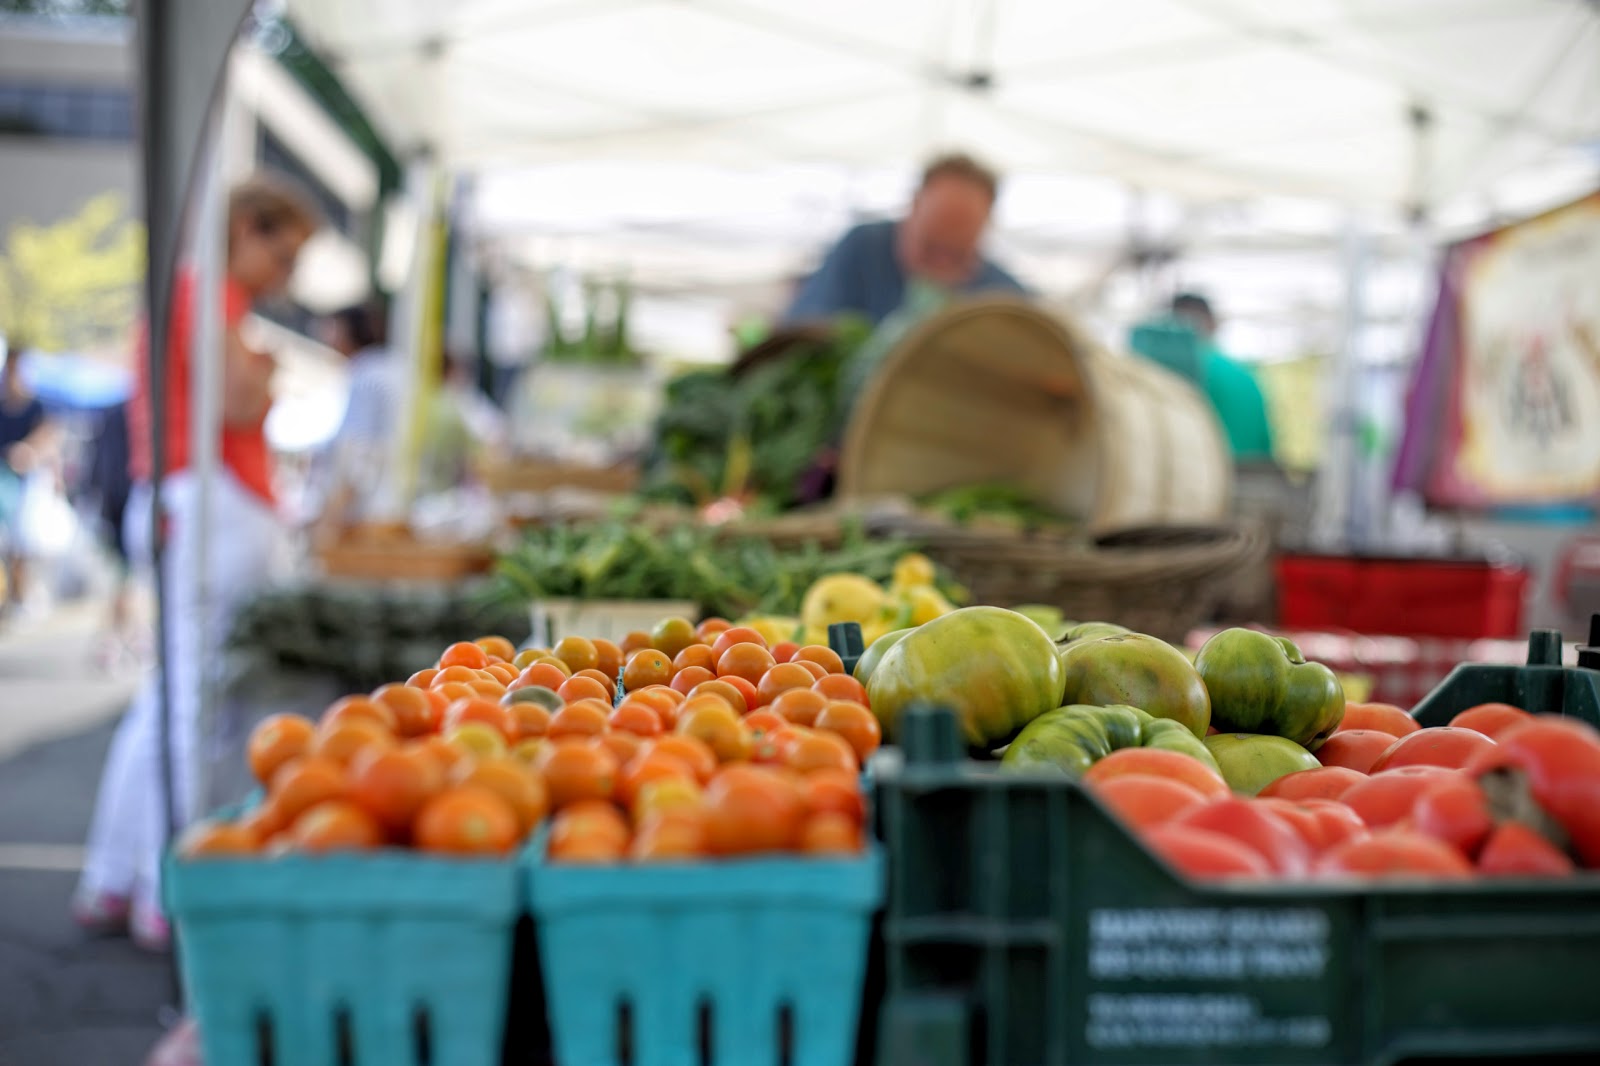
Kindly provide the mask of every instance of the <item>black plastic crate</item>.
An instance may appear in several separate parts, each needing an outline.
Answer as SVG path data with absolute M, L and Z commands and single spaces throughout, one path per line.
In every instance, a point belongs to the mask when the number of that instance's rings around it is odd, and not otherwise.
M 1559 881 L 1506 881 L 1363 888 L 1323 884 L 1218 885 L 1189 882 L 1149 854 L 1084 791 L 1061 778 L 1014 775 L 965 758 L 954 718 L 942 709 L 917 708 L 903 722 L 904 763 L 887 762 L 875 773 L 876 803 L 892 861 L 884 932 L 886 992 L 877 1040 L 880 1066 L 1056 1066 L 1068 1063 L 1387 1063 L 1414 1058 L 1585 1053 L 1600 1061 L 1600 1013 L 1592 982 L 1600 970 L 1600 873 Z M 1418 709 L 1425 723 L 1492 698 L 1584 716 L 1596 705 L 1595 673 L 1537 662 L 1526 668 L 1463 667 Z
M 1589 645 L 1579 649 L 1579 666 L 1563 666 L 1561 633 L 1553 630 L 1535 630 L 1530 636 L 1526 666 L 1517 666 L 1469 663 L 1459 665 L 1432 691 L 1410 713 L 1424 726 L 1441 726 L 1462 711 L 1482 703 L 1497 702 L 1511 704 L 1533 713 L 1563 714 L 1600 726 L 1600 632 L 1600 614 L 1592 618 Z

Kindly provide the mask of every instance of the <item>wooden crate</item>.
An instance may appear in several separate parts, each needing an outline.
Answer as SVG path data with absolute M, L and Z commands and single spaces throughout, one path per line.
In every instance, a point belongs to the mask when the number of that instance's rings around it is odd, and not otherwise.
M 576 488 L 602 493 L 625 494 L 633 491 L 639 482 L 639 469 L 636 463 L 627 462 L 606 466 L 585 465 L 540 458 L 522 457 L 509 460 L 499 460 L 486 463 L 481 472 L 485 484 L 496 494 L 544 492 L 560 488 Z
M 320 546 L 315 554 L 324 573 L 332 577 L 378 581 L 450 581 L 485 573 L 493 567 L 495 551 L 486 544 L 439 544 L 410 540 L 346 540 Z

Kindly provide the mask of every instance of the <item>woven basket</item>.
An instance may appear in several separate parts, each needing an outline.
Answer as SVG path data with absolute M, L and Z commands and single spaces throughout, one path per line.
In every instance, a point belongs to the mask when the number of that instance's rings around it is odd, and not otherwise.
M 453 581 L 488 572 L 493 566 L 495 555 L 493 548 L 483 544 L 438 544 L 415 541 L 361 541 L 357 540 L 324 545 L 318 549 L 317 556 L 322 572 L 328 576 L 345 579 L 384 582 Z
M 1222 429 L 1208 401 L 1188 383 L 1146 359 L 1111 354 L 1071 320 L 1008 297 L 987 297 L 960 302 L 921 321 L 894 347 L 857 397 L 838 459 L 836 497 L 842 500 L 896 494 L 918 499 L 951 488 L 994 483 L 1021 490 L 1051 512 L 1081 521 L 1097 532 L 1156 523 L 1188 525 L 1223 521 L 1228 515 L 1232 470 Z
M 1178 643 L 1215 610 L 1237 574 L 1263 556 L 1267 543 L 1256 527 L 1154 527 L 1124 530 L 1087 543 L 1060 536 L 1033 536 L 924 525 L 893 530 L 922 542 L 926 553 L 969 590 L 972 602 L 1011 607 L 1029 603 L 1058 607 L 1069 620 L 1107 621 Z

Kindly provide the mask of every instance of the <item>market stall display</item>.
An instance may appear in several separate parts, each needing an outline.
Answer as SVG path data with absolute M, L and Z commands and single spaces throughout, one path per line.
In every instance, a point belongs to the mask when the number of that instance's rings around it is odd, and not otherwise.
M 777 1029 L 748 1024 L 759 1013 L 785 1026 L 799 1063 L 848 1063 L 854 1042 L 870 915 L 880 896 L 882 859 L 865 839 L 866 802 L 859 771 L 881 741 L 862 686 L 829 647 L 772 644 L 750 627 L 666 618 L 626 648 L 576 636 L 519 652 L 503 636 L 455 643 L 408 680 L 337 700 L 317 720 L 286 713 L 263 720 L 249 738 L 249 764 L 263 791 L 255 801 L 192 826 L 167 860 L 167 889 L 208 1061 L 224 1066 L 269 1061 L 496 1063 L 507 1011 L 513 925 L 524 904 L 536 915 L 548 969 L 555 1039 L 561 1056 L 582 1061 L 632 1029 L 612 1011 L 620 994 L 638 1011 L 643 1061 L 684 1055 L 708 1024 L 719 1048 L 738 1059 L 777 1049 Z M 715 927 L 731 950 L 701 957 L 692 982 L 674 990 L 638 983 L 641 952 L 666 961 Z M 768 979 L 752 983 L 750 965 L 763 958 Z M 594 953 L 609 938 L 627 950 Z
M 1585 976 L 1600 960 L 1594 925 L 1600 768 L 1594 659 L 1563 669 L 1558 641 L 1537 637 L 1526 666 L 1462 667 L 1422 701 L 1434 667 L 1505 651 L 1471 638 L 1522 633 L 1520 576 L 1492 572 L 1480 597 L 1337 576 L 1327 615 L 1285 614 L 1284 624 L 1368 635 L 1205 633 L 1188 657 L 1169 644 L 1208 620 L 1263 555 L 1259 531 L 1228 522 L 1229 474 L 1205 408 L 1152 367 L 1106 354 L 1078 327 L 1031 309 L 955 308 L 862 355 L 862 338 L 800 337 L 779 357 L 674 384 L 646 489 L 731 530 L 538 530 L 499 576 L 516 621 L 484 627 L 370 588 L 282 628 L 258 613 L 239 642 L 271 658 L 396 681 L 309 720 L 274 716 L 254 736 L 262 801 L 197 829 L 172 857 L 171 897 L 212 1063 L 491 1063 L 508 1010 L 511 922 L 536 921 L 561 1062 L 846 1062 L 857 1018 L 880 1012 L 862 965 L 885 872 L 890 882 L 883 1062 L 1382 1061 L 1401 1057 L 1600 1050 Z M 497 23 L 493 4 L 432 13 L 295 2 L 292 11 L 364 132 L 402 137 L 414 169 L 400 198 L 388 173 L 357 207 L 403 275 L 412 370 L 432 365 L 445 327 L 446 245 L 517 213 L 524 232 L 552 228 L 512 165 L 599 156 L 626 173 L 606 252 L 675 292 L 754 279 L 695 262 L 694 243 L 749 248 L 883 205 L 857 191 L 923 149 L 927 129 L 950 124 L 1034 179 L 1090 161 L 1138 189 L 1073 221 L 1057 184 L 1011 200 L 1003 232 L 1053 283 L 1085 272 L 1063 249 L 1143 270 L 1212 239 L 1288 253 L 1345 244 L 1339 428 L 1357 430 L 1356 362 L 1379 358 L 1364 245 L 1388 245 L 1390 213 L 1439 224 L 1472 200 L 1506 209 L 1511 186 L 1589 187 L 1581 94 L 1567 91 L 1593 27 L 1578 10 L 1482 20 L 1416 13 L 1368 27 L 1291 8 L 1237 23 L 1205 10 L 1161 16 L 1115 4 L 1065 34 L 1038 10 L 985 23 L 975 67 L 945 70 L 971 29 L 934 4 L 873 15 L 797 9 L 779 26 L 747 4 L 646 6 L 643 37 L 669 46 L 619 53 L 614 12 Z M 1455 249 L 1407 432 L 1444 450 L 1400 478 L 1446 504 L 1570 500 L 1593 488 L 1594 328 L 1578 231 L 1593 230 L 1595 199 Z M 489 475 L 495 491 L 631 490 L 657 388 L 625 336 L 625 290 L 607 328 L 591 302 L 583 342 L 556 341 L 512 434 L 526 454 Z M 177 186 L 200 130 L 204 86 L 235 20 L 190 1 L 143 5 L 154 309 L 167 308 Z M 669 160 L 758 161 L 777 147 L 809 142 L 793 232 L 695 222 L 686 208 L 736 188 L 634 158 L 637 133 Z M 328 574 L 454 581 L 487 565 L 484 548 L 362 539 L 320 551 Z M 751 524 L 833 491 L 841 510 L 891 501 L 898 513 L 862 528 L 917 543 L 921 562 L 831 528 L 791 559 L 782 535 Z M 1320 151 L 1352 109 L 1417 95 L 1410 137 L 1375 120 L 1365 150 Z M 743 56 L 752 90 L 693 107 L 658 58 L 706 73 Z M 1208 61 L 1095 74 L 1134 30 L 1151 54 L 1220 33 Z M 1475 83 L 1471 100 L 1449 89 L 1474 51 L 1529 62 L 1549 76 Z M 1355 204 L 1347 219 L 1273 226 L 1234 213 L 1244 190 L 1264 193 L 1260 215 Z M 934 92 L 858 107 L 915 52 Z M 1488 158 L 1477 177 L 1421 167 L 1398 205 L 1396 162 Z M 1379 703 L 1349 704 L 1336 675 L 1306 658 L 1375 675 Z M 766 187 L 751 217 L 783 225 L 786 178 L 747 167 Z M 476 218 L 440 218 L 447 178 L 467 177 Z M 707 122 L 608 123 L 606 100 L 649 116 L 702 113 Z M 486 628 L 518 637 L 531 620 L 537 648 L 451 641 Z M 1125 144 L 1094 134 L 1111 99 L 1130 111 Z M 1359 528 L 1351 458 L 1329 483 Z M 390 255 L 411 207 L 421 256 Z M 503 89 L 536 69 L 545 109 Z M 823 632 L 854 623 L 865 645 L 823 647 Z M 548 257 L 543 233 L 492 251 Z M 162 378 L 165 322 L 152 328 L 152 381 Z M 1483 153 L 1484 100 L 1507 118 Z M 261 42 L 289 29 L 268 12 L 252 29 Z M 543 197 L 561 213 L 582 216 L 582 196 Z M 871 784 L 881 843 L 866 828 Z M 863 44 L 922 40 L 910 53 Z M 1049 114 L 1060 128 L 1016 137 Z
M 894 580 L 913 542 L 905 537 L 868 537 L 858 524 L 829 523 L 830 543 L 826 547 L 809 538 L 790 543 L 747 532 L 738 524 L 719 529 L 686 520 L 674 513 L 660 519 L 646 513 L 631 513 L 601 521 L 531 529 L 496 562 L 493 592 L 499 605 L 532 607 L 541 620 L 536 637 L 551 642 L 569 633 L 621 640 L 629 628 L 647 629 L 662 617 L 690 613 L 750 620 L 781 640 L 804 636 L 809 643 L 824 643 L 829 623 L 855 620 L 873 635 L 898 627 L 897 621 L 948 607 L 944 594 L 962 594 L 924 558 L 919 579 Z M 832 607 L 826 597 L 807 599 L 817 582 L 836 573 L 856 576 L 856 597 Z M 862 583 L 890 582 L 892 591 L 866 589 Z
M 1230 473 L 1215 416 L 1189 385 L 1144 361 L 1111 356 L 1068 322 L 1019 302 L 990 298 L 924 309 L 868 333 L 854 323 L 782 331 L 741 356 L 729 371 L 699 371 L 670 385 L 645 483 L 649 497 L 693 506 L 713 521 L 763 516 L 826 499 L 826 509 L 805 512 L 828 541 L 827 515 L 854 516 L 879 535 L 901 535 L 916 541 L 982 604 L 1049 603 L 1072 617 L 1106 617 L 1179 639 L 1220 604 L 1236 580 L 1265 557 L 1265 537 L 1254 525 L 1226 526 Z
M 1544 975 L 1600 962 L 1579 915 L 1595 905 L 1600 829 L 1589 794 L 1600 787 L 1600 674 L 1561 665 L 1559 640 L 1536 633 L 1526 667 L 1464 666 L 1415 710 L 1346 702 L 1334 674 L 1282 639 L 1239 628 L 1216 633 L 1191 659 L 1158 639 L 1103 622 L 1052 625 L 1001 607 L 949 608 L 860 644 L 843 616 L 874 611 L 934 578 L 925 556 L 901 555 L 884 586 L 846 572 L 822 576 L 801 599 L 812 623 L 833 622 L 834 648 L 716 619 L 665 618 L 617 643 L 574 635 L 518 651 L 503 637 L 456 643 L 405 682 L 335 702 L 317 723 L 288 714 L 264 721 L 251 740 L 250 763 L 265 790 L 257 806 L 197 827 L 169 861 L 172 899 L 204 1036 L 226 1066 L 272 1039 L 276 1048 L 386 1048 L 399 1059 L 461 1039 L 461 1062 L 495 1061 L 509 980 L 509 928 L 519 912 L 533 915 L 557 1058 L 575 1061 L 664 1061 L 695 1053 L 827 1064 L 851 1062 L 858 1016 L 880 1011 L 879 1061 L 1030 1061 L 1161 1061 L 1180 1038 L 1247 1061 L 1367 1059 L 1401 1046 L 1445 1053 L 1464 1047 L 1600 1047 L 1580 1003 Z M 474 945 L 476 1013 L 460 1015 L 447 990 L 399 966 L 380 981 L 364 970 L 411 942 L 403 914 L 473 930 L 430 950 L 437 971 L 460 945 Z M 1541 992 L 1487 1002 L 1449 972 L 1490 938 L 1502 966 Z M 886 1000 L 863 994 L 869 918 L 888 877 Z M 1447 1011 L 1421 1012 L 1413 974 L 1454 991 Z M 412 1005 L 399 1016 L 350 991 L 360 984 Z M 344 952 L 308 984 L 300 968 L 325 946 Z M 220 954 L 249 948 L 264 966 L 219 969 Z M 1351 994 L 1361 956 L 1382 997 Z M 1232 1004 L 1196 1037 L 1194 1012 Z M 427 908 L 416 908 L 398 882 L 426 885 Z M 1139 1013 L 1150 994 L 1173 1009 Z
M 1256 800 L 1240 796 L 1204 760 L 1180 752 L 1103 741 L 1081 773 L 1082 739 L 1053 767 L 982 766 L 964 758 L 962 725 L 948 710 L 920 708 L 901 724 L 905 763 L 881 767 L 876 792 L 893 872 L 885 928 L 889 982 L 879 1042 L 883 1062 L 1171 1062 L 1178 1049 L 1235 1062 L 1383 1062 L 1399 1056 L 1590 1051 L 1600 1047 L 1600 1035 L 1575 978 L 1600 963 L 1600 946 L 1586 917 L 1600 899 L 1592 871 L 1593 805 L 1577 798 L 1600 787 L 1600 674 L 1562 666 L 1553 635 L 1535 634 L 1526 667 L 1463 666 L 1411 716 L 1397 708 L 1352 709 L 1349 722 L 1390 727 L 1375 771 L 1281 767 Z M 1496 981 L 1480 981 L 1475 961 L 1494 957 Z M 1312 766 L 1342 735 L 1335 731 L 1310 760 Z M 1473 706 L 1485 700 L 1516 700 L 1520 705 Z

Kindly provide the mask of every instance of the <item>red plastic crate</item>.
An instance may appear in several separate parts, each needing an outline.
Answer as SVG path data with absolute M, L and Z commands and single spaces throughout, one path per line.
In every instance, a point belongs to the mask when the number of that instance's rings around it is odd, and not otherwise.
M 1360 572 L 1359 560 L 1344 557 L 1281 555 L 1275 564 L 1278 593 L 1278 624 L 1284 628 L 1319 630 L 1351 628 L 1348 622 L 1351 592 L 1358 584 Z
M 1360 633 L 1474 639 L 1515 637 L 1523 631 L 1523 606 L 1529 575 L 1524 568 L 1473 561 L 1393 559 L 1290 555 L 1278 559 L 1279 624 L 1286 628 L 1345 629 Z

